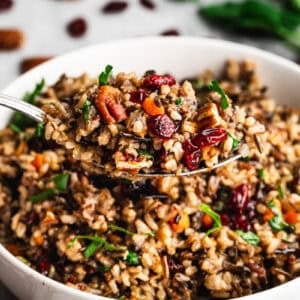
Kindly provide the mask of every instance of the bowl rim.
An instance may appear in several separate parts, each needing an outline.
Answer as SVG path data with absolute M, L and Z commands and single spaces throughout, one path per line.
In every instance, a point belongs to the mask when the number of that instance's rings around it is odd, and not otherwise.
M 264 60 L 281 65 L 300 75 L 300 68 L 296 63 L 273 53 L 251 46 L 221 39 L 217 39 L 204 37 L 193 37 L 189 36 L 171 37 L 149 36 L 147 37 L 138 37 L 121 39 L 94 44 L 76 49 L 55 57 L 50 60 L 19 76 L 15 80 L 2 90 L 4 92 L 12 90 L 17 86 L 22 79 L 29 77 L 43 69 L 47 70 L 47 67 L 58 63 L 68 57 L 78 55 L 87 51 L 91 51 L 107 47 L 119 47 L 134 43 L 165 43 L 169 42 L 174 43 L 186 43 L 187 45 L 198 44 L 210 44 L 216 46 L 216 45 L 224 49 L 229 49 L 233 48 L 249 54 L 255 54 Z M 37 282 L 35 284 L 46 285 L 57 290 L 63 291 L 70 296 L 78 296 L 82 299 L 92 300 L 95 297 L 100 300 L 109 300 L 113 299 L 78 290 L 46 276 L 40 273 L 22 262 L 12 254 L 0 243 L 0 256 L 8 262 L 16 267 L 18 271 L 30 276 Z M 292 280 L 280 285 L 249 295 L 237 299 L 246 300 L 256 296 L 254 295 L 268 296 L 268 292 L 281 287 L 286 287 L 297 280 L 300 284 L 300 278 L 296 278 Z

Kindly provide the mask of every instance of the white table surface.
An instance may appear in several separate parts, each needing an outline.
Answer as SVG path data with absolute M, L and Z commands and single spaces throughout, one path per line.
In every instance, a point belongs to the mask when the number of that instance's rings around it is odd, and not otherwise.
M 26 38 L 25 46 L 21 50 L 10 52 L 0 52 L 0 90 L 11 82 L 19 75 L 19 64 L 22 58 L 30 56 L 57 55 L 78 48 L 93 44 L 127 37 L 157 35 L 161 32 L 170 29 L 177 29 L 182 35 L 199 36 L 206 36 L 233 40 L 245 43 L 274 52 L 290 59 L 296 59 L 296 53 L 282 43 L 271 39 L 256 39 L 225 34 L 218 30 L 209 26 L 197 16 L 197 8 L 200 2 L 174 2 L 166 0 L 153 0 L 156 4 L 156 10 L 147 10 L 140 5 L 138 0 L 128 0 L 129 8 L 121 14 L 105 15 L 101 13 L 100 9 L 108 0 L 75 0 L 71 1 L 55 0 L 15 0 L 15 5 L 11 11 L 0 14 L 0 28 L 18 27 L 25 32 Z M 75 39 L 68 35 L 65 28 L 67 23 L 74 18 L 81 16 L 88 20 L 88 31 L 84 37 Z M 2 286 L 0 282 L 0 300 L 6 300 L 13 299 Z M 201 5 L 221 2 L 218 0 L 201 0 Z

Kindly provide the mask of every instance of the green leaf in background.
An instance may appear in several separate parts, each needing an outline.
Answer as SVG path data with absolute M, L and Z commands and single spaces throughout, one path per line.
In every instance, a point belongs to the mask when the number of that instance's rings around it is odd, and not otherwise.
M 257 0 L 246 0 L 237 3 L 235 2 L 226 2 L 219 4 L 215 4 L 203 7 L 199 9 L 199 14 L 207 20 L 218 26 L 222 26 L 222 29 L 239 30 L 243 30 L 258 33 L 268 34 L 271 36 L 276 36 L 284 40 L 290 44 L 300 49 L 300 34 L 299 30 L 300 20 L 300 13 L 295 10 L 291 10 L 281 6 Z
M 230 132 L 227 132 L 230 137 L 232 140 L 233 141 L 232 144 L 233 149 L 236 150 L 237 149 L 240 142 L 240 141 L 233 136 Z
M 85 122 L 88 122 L 89 120 L 89 115 L 92 103 L 88 100 L 87 100 L 84 104 L 82 108 L 80 109 L 79 110 L 80 113 L 83 113 L 83 117 Z
M 16 112 L 13 116 L 10 125 L 10 127 L 14 132 L 19 133 L 23 132 L 26 128 L 34 126 L 35 122 L 31 119 L 25 115 L 19 112 Z M 23 99 L 26 102 L 30 104 L 34 104 L 36 98 L 42 91 L 45 85 L 45 80 L 43 79 L 42 78 L 41 82 L 37 83 L 34 89 L 31 93 L 26 93 Z
M 128 254 L 126 258 L 126 262 L 130 265 L 138 265 L 140 264 L 140 260 L 136 252 L 129 250 Z
M 141 155 L 148 157 L 152 159 L 154 159 L 154 157 L 149 151 L 141 149 L 138 149 L 137 152 Z
M 257 170 L 257 175 L 260 180 L 263 180 L 264 176 L 264 170 L 265 169 L 261 168 Z
M 99 85 L 107 85 L 113 68 L 111 65 L 106 65 L 105 70 L 102 72 L 100 74 L 98 78 Z
M 277 231 L 283 230 L 289 227 L 289 224 L 286 223 L 282 216 L 281 212 L 279 211 L 278 210 L 274 204 L 273 200 L 271 200 L 270 202 L 269 200 L 268 206 L 272 211 L 275 215 L 269 222 L 270 225 L 272 229 L 279 230 Z
M 236 233 L 244 240 L 248 243 L 252 245 L 258 245 L 260 241 L 259 237 L 254 233 L 250 231 L 246 232 L 244 232 L 240 230 L 236 230 Z

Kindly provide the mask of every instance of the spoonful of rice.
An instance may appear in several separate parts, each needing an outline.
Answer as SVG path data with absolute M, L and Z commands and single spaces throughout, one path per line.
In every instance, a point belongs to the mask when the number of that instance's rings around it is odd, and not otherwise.
M 73 159 L 89 172 L 104 173 L 110 176 L 137 177 L 188 176 L 208 172 L 248 155 L 250 147 L 260 145 L 259 136 L 266 128 L 252 117 L 248 117 L 245 111 L 234 105 L 217 81 L 203 82 L 200 92 L 195 90 L 189 80 L 179 83 L 170 75 L 159 75 L 152 71 L 148 71 L 141 78 L 133 74 L 118 73 L 115 77 L 111 76 L 112 67 L 108 65 L 100 75 L 97 82 L 86 75 L 76 78 L 62 76 L 54 86 L 44 89 L 44 82 L 39 83 L 27 102 L 0 93 L 0 105 L 13 109 L 39 123 L 43 130 L 43 139 L 54 142 L 69 151 Z M 15 116 L 9 126 L 17 133 L 21 123 Z

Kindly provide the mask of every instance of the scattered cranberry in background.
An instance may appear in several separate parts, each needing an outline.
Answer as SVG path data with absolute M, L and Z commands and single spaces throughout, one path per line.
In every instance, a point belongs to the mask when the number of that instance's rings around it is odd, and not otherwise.
M 128 3 L 124 1 L 110 1 L 112 2 L 108 2 L 107 4 L 103 6 L 102 11 L 102 12 L 107 14 L 116 13 L 120 13 L 127 9 L 128 5 Z
M 156 6 L 154 2 L 150 0 L 140 0 L 140 4 L 144 7 L 150 10 L 156 9 L 155 8 Z
M 176 29 L 170 29 L 165 31 L 164 31 L 160 33 L 160 35 L 165 36 L 179 36 L 180 34 L 178 30 Z
M 1 12 L 11 9 L 14 3 L 13 0 L 0 0 L 0 12 Z
M 67 30 L 70 35 L 71 36 L 76 38 L 79 37 L 83 36 L 86 33 L 87 29 L 87 23 L 85 19 L 81 18 L 77 18 L 73 20 L 67 25 Z
M 192 139 L 192 143 L 200 148 L 213 145 L 219 142 L 226 140 L 227 136 L 227 134 L 226 130 L 220 127 L 216 128 L 208 128 L 203 130 L 198 134 L 194 137 Z
M 141 90 L 137 90 L 139 91 L 133 91 L 129 92 L 130 96 L 130 101 L 134 102 L 135 103 L 142 103 L 145 98 L 146 98 L 146 94 L 145 91 Z

